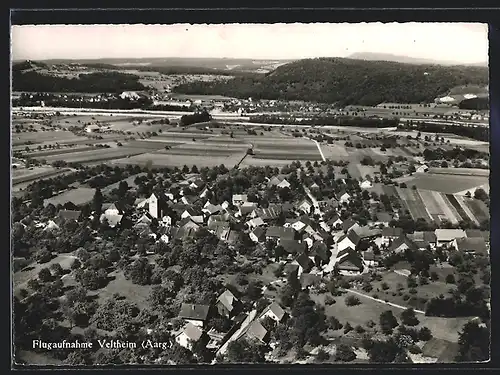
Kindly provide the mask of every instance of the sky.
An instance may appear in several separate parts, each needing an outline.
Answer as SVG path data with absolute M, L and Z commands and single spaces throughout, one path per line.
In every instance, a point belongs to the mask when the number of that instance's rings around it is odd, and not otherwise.
M 11 37 L 12 59 L 19 60 L 118 58 L 190 57 L 214 57 L 268 59 L 295 59 L 319 57 L 346 57 L 355 52 L 366 52 L 387 53 L 417 58 L 452 61 L 465 64 L 488 61 L 487 24 L 471 23 L 345 23 L 336 24 L 318 23 L 306 24 L 296 23 L 292 24 L 217 24 L 133 25 L 25 25 L 12 27 Z

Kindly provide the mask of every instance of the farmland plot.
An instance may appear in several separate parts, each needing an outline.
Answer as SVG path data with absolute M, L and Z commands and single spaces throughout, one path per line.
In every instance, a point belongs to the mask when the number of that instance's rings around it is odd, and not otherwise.
M 201 157 L 197 155 L 182 155 L 174 154 L 152 153 L 146 153 L 138 155 L 115 160 L 111 163 L 122 165 L 137 165 L 144 166 L 151 161 L 153 167 L 164 167 L 168 166 L 175 167 L 182 167 L 186 165 L 191 168 L 194 164 L 198 167 L 211 167 L 223 164 L 228 168 L 231 168 L 239 162 L 244 155 L 234 154 L 230 156 L 221 156 Z
M 339 144 L 324 144 L 326 145 L 321 145 L 322 150 L 326 158 L 332 160 L 342 160 L 348 157 L 349 155 L 344 146 L 343 146 Z
M 396 188 L 401 198 L 405 203 L 408 208 L 413 219 L 416 220 L 419 218 L 422 218 L 428 221 L 432 220 L 427 211 L 423 202 L 418 194 L 415 190 L 407 188 Z
M 454 195 L 453 198 L 449 200 L 453 203 L 452 199 L 456 202 L 457 206 L 460 207 L 460 210 L 457 209 L 461 215 L 463 214 L 466 216 L 461 216 L 465 219 L 469 219 L 476 223 L 479 226 L 480 222 L 476 216 L 470 208 L 466 203 L 463 196 Z
M 45 167 L 34 167 L 33 170 L 25 169 L 14 169 L 12 172 L 12 184 L 15 185 L 24 183 L 53 176 L 63 173 L 68 171 L 70 169 L 57 169 L 53 167 L 43 166 Z
M 467 207 L 468 207 L 476 219 L 480 222 L 489 219 L 490 215 L 489 214 L 489 210 L 485 203 L 479 200 L 472 198 L 462 198 Z M 459 198 L 457 197 L 457 199 L 461 199 Z
M 95 193 L 95 189 L 91 188 L 79 188 L 75 189 L 70 190 L 55 196 L 48 199 L 44 200 L 44 206 L 47 206 L 48 204 L 52 204 L 56 206 L 60 204 L 64 205 L 66 203 L 71 202 L 76 205 L 82 205 L 88 203 L 92 200 Z
M 450 203 L 452 207 L 457 211 L 454 213 L 458 220 L 465 220 L 469 219 L 469 217 L 461 206 L 459 202 L 457 200 L 454 195 L 450 194 L 445 194 L 445 196 Z M 474 221 L 474 218 L 470 218 L 473 219 Z
M 478 176 L 489 177 L 490 173 L 489 169 L 467 168 L 429 168 L 429 171 L 426 173 L 437 174 L 453 175 L 464 176 Z
M 440 193 L 427 190 L 417 190 L 429 214 L 434 221 L 439 225 L 441 221 L 441 217 L 445 216 L 444 210 L 439 203 L 435 195 Z
M 63 155 L 64 156 L 55 155 L 45 158 L 49 163 L 58 160 L 63 160 L 69 163 L 73 162 L 82 163 L 97 162 L 110 160 L 124 157 L 129 156 L 141 154 L 151 150 L 129 147 L 131 148 L 123 147 L 119 147 L 115 148 L 110 148 L 98 149 L 90 151 L 76 152 Z
M 488 182 L 488 177 L 484 176 L 461 176 L 442 174 L 419 173 L 421 174 L 415 174 L 413 179 L 409 182 L 419 189 L 436 191 L 448 194 L 454 194 L 466 190 L 472 189 Z
M 32 152 L 26 153 L 23 155 L 33 158 L 42 159 L 48 156 L 65 154 L 77 152 L 87 151 L 96 149 L 96 147 L 90 146 L 79 146 L 75 147 L 71 147 L 58 149 L 52 149 Z
M 454 211 L 452 207 L 453 207 L 446 198 L 446 196 L 442 193 L 435 192 L 434 196 L 439 205 L 443 210 L 445 216 L 440 218 L 449 220 L 452 224 L 457 224 L 460 218 L 457 219 L 456 215 L 452 212 Z
M 73 134 L 72 132 L 63 130 L 57 131 L 44 131 L 24 133 L 17 133 L 13 134 L 12 139 L 12 145 L 16 146 L 17 145 L 25 144 L 27 142 L 39 143 L 48 142 L 58 142 L 60 143 L 64 141 L 69 142 L 76 140 L 80 140 L 83 138 Z

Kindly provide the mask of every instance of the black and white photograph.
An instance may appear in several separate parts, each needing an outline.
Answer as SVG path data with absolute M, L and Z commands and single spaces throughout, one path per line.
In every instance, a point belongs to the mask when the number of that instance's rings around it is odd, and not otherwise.
M 289 365 L 302 364 L 359 366 L 372 364 L 485 363 L 490 362 L 490 119 L 487 23 L 364 23 L 91 24 L 15 25 L 11 26 L 11 230 L 12 364 L 16 366 L 183 366 L 243 364 Z

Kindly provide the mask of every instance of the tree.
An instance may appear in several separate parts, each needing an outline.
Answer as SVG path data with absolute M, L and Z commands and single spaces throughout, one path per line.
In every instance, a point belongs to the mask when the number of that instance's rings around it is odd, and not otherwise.
M 153 267 L 148 261 L 148 259 L 144 258 L 139 258 L 127 267 L 124 274 L 126 278 L 131 280 L 134 284 L 143 285 L 147 285 L 151 283 L 151 279 L 153 271 Z
M 345 300 L 346 307 L 347 306 L 355 306 L 360 304 L 362 302 L 356 296 L 350 295 Z
M 227 361 L 231 363 L 260 363 L 265 362 L 264 354 L 262 349 L 260 345 L 251 343 L 248 340 L 242 339 L 233 341 L 228 345 L 227 352 Z
M 448 274 L 446 277 L 446 283 L 451 284 L 455 284 L 455 278 L 453 274 Z
M 393 314 L 391 310 L 386 310 L 380 314 L 379 323 L 384 334 L 391 334 L 393 330 L 398 324 L 396 317 Z
M 390 363 L 394 361 L 399 353 L 402 351 L 393 338 L 389 338 L 388 340 L 384 341 L 375 341 L 371 347 L 368 351 L 370 362 L 381 363 Z
M 419 340 L 424 341 L 428 341 L 432 338 L 432 334 L 430 329 L 426 327 L 423 327 L 419 330 L 418 335 Z
M 92 210 L 95 212 L 96 216 L 100 216 L 101 212 L 102 212 L 103 196 L 101 191 L 99 187 L 97 187 L 93 197 L 92 204 Z
M 323 349 L 319 349 L 316 357 L 318 361 L 326 361 L 330 359 L 330 354 Z
M 336 361 L 347 362 L 349 362 L 355 359 L 356 355 L 354 351 L 351 346 L 344 344 L 339 344 L 336 349 L 335 358 Z
M 413 308 L 408 308 L 401 313 L 401 320 L 403 324 L 410 326 L 415 326 L 419 324 L 419 321 L 415 314 L 415 312 Z
M 38 276 L 39 280 L 45 283 L 46 282 L 50 282 L 48 281 L 52 280 L 52 275 L 49 269 L 50 268 L 43 268 L 39 271 Z
M 480 200 L 485 201 L 488 199 L 488 195 L 483 188 L 479 188 L 475 190 L 474 194 L 474 198 Z
M 459 354 L 456 360 L 463 362 L 469 362 L 486 361 L 490 359 L 490 334 L 488 328 L 479 325 L 477 321 L 467 322 L 459 336 Z

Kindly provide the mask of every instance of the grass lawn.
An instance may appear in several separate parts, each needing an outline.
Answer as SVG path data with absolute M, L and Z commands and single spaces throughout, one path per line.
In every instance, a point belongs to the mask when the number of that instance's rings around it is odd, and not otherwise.
M 98 295 L 99 302 L 102 303 L 113 296 L 113 294 L 117 293 L 125 298 L 128 302 L 137 304 L 139 307 L 147 304 L 147 299 L 153 287 L 152 285 L 145 285 L 145 286 L 134 284 L 130 280 L 126 280 L 122 271 L 113 271 L 107 276 L 111 277 L 115 276 L 115 279 L 109 282 L 109 284 L 105 287 L 96 291 L 89 292 L 89 295 Z
M 17 291 L 21 288 L 26 288 L 26 284 L 29 280 L 37 278 L 39 271 L 43 268 L 50 268 L 51 264 L 59 263 L 63 269 L 69 269 L 75 258 L 75 256 L 70 254 L 60 254 L 48 262 L 42 264 L 38 263 L 34 263 L 22 270 L 18 272 L 14 273 L 13 278 L 14 287 Z
M 80 205 L 85 204 L 91 201 L 95 193 L 95 189 L 91 188 L 78 188 L 76 189 L 72 189 L 63 193 L 50 198 L 45 200 L 44 205 L 46 206 L 51 203 L 56 206 L 59 204 L 64 204 L 68 202 L 71 202 L 76 205 Z

